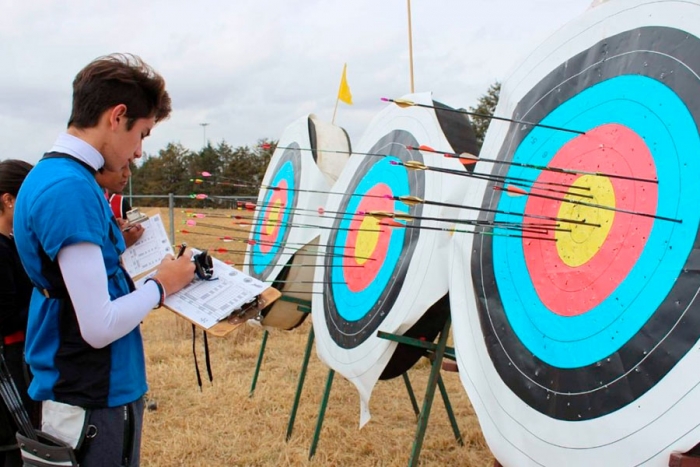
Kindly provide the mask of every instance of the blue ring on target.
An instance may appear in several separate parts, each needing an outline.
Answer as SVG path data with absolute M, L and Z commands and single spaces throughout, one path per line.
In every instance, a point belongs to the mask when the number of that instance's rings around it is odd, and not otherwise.
M 541 124 L 585 130 L 609 123 L 625 125 L 643 138 L 655 162 L 658 178 L 658 215 L 683 219 L 681 224 L 655 219 L 645 247 L 637 262 L 611 295 L 594 308 L 578 316 L 564 317 L 551 312 L 539 299 L 526 264 L 521 242 L 501 237 L 493 237 L 493 260 L 495 277 L 507 319 L 524 346 L 542 361 L 560 368 L 575 368 L 593 364 L 617 351 L 636 334 L 653 315 L 672 288 L 692 249 L 700 219 L 700 213 L 695 205 L 700 197 L 700 184 L 690 178 L 700 171 L 700 140 L 694 120 L 683 101 L 663 83 L 648 77 L 627 75 L 613 78 L 592 86 L 560 105 L 542 120 Z M 513 161 L 546 165 L 563 145 L 573 138 L 570 134 L 535 127 L 514 152 Z M 500 196 L 498 210 L 524 212 L 527 197 Z M 534 179 L 539 171 L 511 166 L 506 176 Z M 519 216 L 496 215 L 497 220 L 521 221 Z M 624 94 L 627 99 L 611 101 L 609 96 Z M 680 186 L 684 196 L 678 195 Z
M 367 288 L 358 292 L 354 292 L 347 287 L 343 274 L 343 255 L 352 254 L 346 252 L 348 230 L 338 230 L 332 258 L 333 269 L 331 273 L 333 294 L 337 303 L 343 303 L 337 309 L 338 314 L 347 321 L 357 321 L 363 318 L 372 308 L 384 292 L 394 272 L 395 267 L 400 258 L 406 233 L 406 229 L 393 228 L 385 258 L 381 258 L 382 265 L 375 278 Z M 399 158 L 387 156 L 374 164 L 359 182 L 353 194 L 366 193 L 375 186 L 381 183 L 388 185 L 392 190 L 393 196 L 402 196 L 410 194 L 408 171 L 402 166 L 391 165 L 391 161 L 400 161 Z M 345 212 L 352 213 L 357 212 L 362 196 L 352 196 Z M 348 229 L 351 225 L 352 217 L 347 216 L 342 218 L 338 227 Z M 396 201 L 394 205 L 394 211 L 408 212 L 408 207 L 405 203 Z
M 279 218 L 280 225 L 275 243 L 271 247 L 269 252 L 265 253 L 261 251 L 260 246 L 262 225 L 256 225 L 253 239 L 257 242 L 253 247 L 253 266 L 255 274 L 260 274 L 268 267 L 273 264 L 277 256 L 284 247 L 282 239 L 285 238 L 292 215 L 292 209 L 295 204 L 296 191 L 294 165 L 292 161 L 288 160 L 281 165 L 270 184 L 271 187 L 277 187 L 283 181 L 287 181 L 287 188 L 286 192 L 287 200 Z M 269 188 L 263 202 L 264 207 L 260 210 L 255 222 L 261 224 L 270 208 L 270 199 L 278 192 L 270 189 Z

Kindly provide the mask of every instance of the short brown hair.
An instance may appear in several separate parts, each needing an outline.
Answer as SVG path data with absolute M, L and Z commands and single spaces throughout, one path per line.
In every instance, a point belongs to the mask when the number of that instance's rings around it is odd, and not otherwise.
M 82 129 L 96 127 L 100 117 L 106 110 L 123 103 L 126 107 L 126 116 L 129 120 L 127 128 L 131 129 L 136 119 L 154 117 L 157 122 L 166 119 L 171 111 L 171 100 L 165 88 L 165 80 L 140 58 L 131 54 L 112 54 L 95 59 L 78 73 L 73 82 L 73 95 L 72 112 L 67 126 Z

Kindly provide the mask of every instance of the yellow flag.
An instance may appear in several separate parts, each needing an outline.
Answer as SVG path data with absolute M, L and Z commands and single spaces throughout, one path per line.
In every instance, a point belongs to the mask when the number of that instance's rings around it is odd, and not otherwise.
M 345 64 L 343 71 L 338 94 L 338 99 L 346 104 L 353 105 L 351 92 L 349 86 L 347 82 L 346 73 L 347 64 Z

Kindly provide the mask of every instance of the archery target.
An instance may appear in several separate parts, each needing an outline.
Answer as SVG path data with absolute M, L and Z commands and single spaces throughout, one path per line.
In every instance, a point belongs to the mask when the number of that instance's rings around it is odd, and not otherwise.
M 326 255 L 317 271 L 315 288 L 319 293 L 313 297 L 313 316 L 319 357 L 331 367 L 353 382 L 361 394 L 361 425 L 369 419 L 368 403 L 372 388 L 395 354 L 396 344 L 377 337 L 377 331 L 403 334 L 412 328 L 432 305 L 447 294 L 447 269 L 445 265 L 449 234 L 442 232 L 391 226 L 365 213 L 375 211 L 437 217 L 455 214 L 448 209 L 420 204 L 410 205 L 393 198 L 410 195 L 433 200 L 455 201 L 464 195 L 463 184 L 444 182 L 434 172 L 410 170 L 401 164 L 411 161 L 444 168 L 464 169 L 456 160 L 412 149 L 424 144 L 449 153 L 453 150 L 434 111 L 420 108 L 401 108 L 391 104 L 374 119 L 334 187 L 332 192 L 343 194 L 329 197 L 329 211 L 337 212 L 331 228 L 322 234 L 321 243 L 326 245 Z M 408 98 L 433 106 L 430 94 L 417 94 Z M 410 221 L 416 227 L 437 225 L 436 221 Z M 404 372 L 407 368 L 390 372 Z
M 326 219 L 319 217 L 318 209 L 324 206 L 332 185 L 338 178 L 350 155 L 350 140 L 344 129 L 319 120 L 314 115 L 310 115 L 307 120 L 309 143 L 308 148 L 313 160 L 313 166 L 309 158 L 305 159 L 307 170 L 314 172 L 316 180 L 323 180 L 324 184 L 322 189 L 312 187 L 313 203 L 297 210 L 297 222 L 309 224 L 292 228 L 297 230 L 302 229 L 310 229 L 309 225 L 318 225 L 317 231 L 325 227 Z M 311 242 L 303 246 L 282 242 L 286 248 L 298 248 L 284 267 L 274 278 L 273 286 L 281 290 L 285 296 L 311 301 L 311 293 L 317 256 L 324 251 L 319 245 L 318 234 Z M 303 323 L 309 313 L 298 312 L 297 303 L 282 299 L 274 303 L 267 309 L 263 310 L 262 326 L 288 330 L 293 329 Z M 308 192 L 299 190 L 300 197 Z M 298 187 L 305 191 L 307 187 Z
M 700 284 L 695 263 L 700 215 L 693 205 L 698 198 L 700 97 L 699 6 L 697 2 L 618 2 L 603 4 L 563 30 L 535 53 L 505 83 L 497 115 L 585 133 L 581 134 L 518 123 L 491 125 L 482 155 L 494 156 L 501 164 L 478 163 L 478 169 L 490 168 L 498 176 L 533 180 L 526 196 L 514 196 L 494 189 L 494 183 L 481 183 L 467 196 L 500 213 L 481 213 L 480 219 L 522 222 L 539 215 L 551 218 L 569 231 L 546 231 L 539 240 L 484 236 L 455 243 L 462 264 L 455 262 L 450 289 L 453 309 L 468 308 L 468 316 L 453 315 L 460 373 L 493 451 L 504 464 L 633 465 L 644 463 L 667 466 L 670 450 L 686 450 L 700 441 L 696 424 L 682 413 L 700 402 L 695 387 L 700 379 L 687 369 L 698 364 L 697 342 L 700 337 L 700 309 L 695 301 Z M 562 184 L 564 193 L 544 192 L 542 181 Z M 577 174 L 543 170 L 541 166 L 577 170 Z
M 327 221 L 318 214 L 318 209 L 324 206 L 332 182 L 349 156 L 350 144 L 344 129 L 318 121 L 314 115 L 299 119 L 287 127 L 268 166 L 257 201 L 247 252 L 246 262 L 249 274 L 257 278 L 269 281 L 285 295 L 311 301 L 311 291 L 318 250 L 309 247 L 317 247 L 319 234 Z M 307 315 L 298 311 L 296 303 L 279 300 L 263 311 L 262 325 L 284 329 L 291 329 L 299 325 Z M 334 151 L 332 160 L 322 152 L 333 144 Z
M 301 156 L 298 143 L 291 143 L 289 148 L 285 149 L 274 167 L 269 185 L 264 189 L 264 193 L 256 215 L 251 237 L 256 243 L 250 247 L 252 251 L 250 268 L 256 277 L 269 277 L 272 270 L 278 265 L 291 231 L 290 225 L 298 204 L 301 172 Z
M 418 146 L 417 142 L 407 131 L 395 130 L 380 139 L 368 152 L 375 154 L 388 154 L 385 158 L 366 157 L 356 171 L 339 206 L 339 211 L 350 214 L 338 216 L 333 225 L 335 230 L 330 232 L 327 248 L 334 253 L 325 257 L 324 309 L 331 336 L 336 344 L 344 348 L 354 348 L 374 334 L 386 315 L 386 311 L 393 306 L 400 291 L 420 235 L 420 230 L 393 228 L 382 224 L 380 220 L 360 213 L 372 211 L 404 212 L 414 216 L 422 215 L 422 205 L 409 206 L 399 201 L 392 200 L 387 197 L 415 195 L 423 198 L 425 190 L 425 173 L 421 171 L 410 171 L 404 167 L 390 164 L 396 161 L 423 160 L 419 152 L 406 150 L 406 146 Z

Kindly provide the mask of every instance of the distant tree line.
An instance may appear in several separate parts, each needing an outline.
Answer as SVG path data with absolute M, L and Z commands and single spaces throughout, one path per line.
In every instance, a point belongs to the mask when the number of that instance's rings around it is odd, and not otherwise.
M 205 203 L 215 207 L 232 207 L 232 201 L 226 199 L 227 196 L 246 196 L 256 198 L 270 159 L 277 145 L 277 141 L 266 139 L 260 139 L 255 147 L 241 146 L 234 148 L 223 141 L 215 146 L 210 143 L 198 151 L 189 150 L 179 143 L 170 143 L 156 155 L 145 155 L 138 166 L 132 169 L 131 193 L 141 195 L 165 195 L 170 193 L 187 196 L 203 193 L 208 195 L 208 200 L 178 200 L 177 206 L 201 206 Z M 476 107 L 469 108 L 470 111 L 484 115 L 493 115 L 499 98 L 501 83 L 495 82 L 478 100 Z M 480 148 L 483 143 L 487 130 L 492 119 L 487 117 L 472 116 L 471 119 Z M 168 199 L 134 199 L 134 205 L 168 206 Z M 210 177 L 202 177 L 202 172 L 211 173 Z
M 277 142 L 262 138 L 255 147 L 241 146 L 234 148 L 224 141 L 215 146 L 210 143 L 198 151 L 189 150 L 179 143 L 170 143 L 156 155 L 145 155 L 138 165 L 132 168 L 131 193 L 141 195 L 164 195 L 169 194 L 190 196 L 202 193 L 209 195 L 207 203 L 220 207 L 231 207 L 231 201 L 226 200 L 225 196 L 245 196 L 256 197 L 268 164 Z M 168 206 L 168 199 L 151 198 L 134 200 L 134 205 Z M 178 200 L 177 206 L 203 206 L 202 200 Z M 212 176 L 202 176 L 203 171 Z

